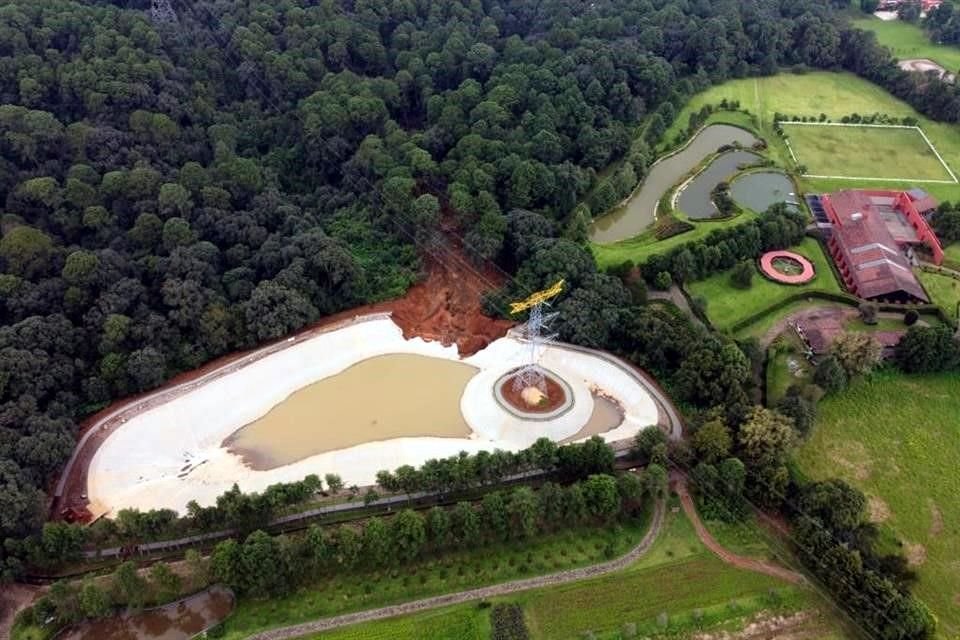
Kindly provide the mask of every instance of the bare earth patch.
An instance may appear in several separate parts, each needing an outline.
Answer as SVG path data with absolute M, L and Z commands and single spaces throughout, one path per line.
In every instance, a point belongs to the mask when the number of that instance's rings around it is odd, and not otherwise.
M 868 513 L 869 521 L 873 523 L 882 523 L 889 519 L 891 512 L 887 503 L 881 498 L 877 496 L 870 496 L 868 499 Z
M 814 613 L 802 611 L 791 615 L 780 616 L 765 614 L 761 614 L 755 617 L 740 631 L 722 631 L 711 633 L 699 633 L 691 636 L 691 640 L 804 640 L 818 638 L 821 630 L 816 622 Z
M 926 562 L 927 552 L 926 548 L 924 545 L 917 543 L 905 543 L 905 553 L 909 567 L 917 567 L 922 565 Z
M 873 462 L 865 447 L 862 443 L 855 441 L 851 441 L 844 443 L 843 449 L 836 449 L 830 452 L 830 458 L 837 464 L 852 474 L 856 480 L 861 481 L 868 479 L 871 474 L 871 469 Z
M 932 537 L 937 536 L 943 532 L 944 526 L 943 516 L 942 512 L 933 500 L 928 499 L 931 513 L 931 519 L 930 536 Z

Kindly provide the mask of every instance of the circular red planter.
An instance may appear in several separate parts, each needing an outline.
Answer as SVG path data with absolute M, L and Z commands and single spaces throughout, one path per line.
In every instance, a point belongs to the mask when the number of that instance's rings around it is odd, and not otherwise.
M 760 258 L 760 269 L 767 278 L 783 284 L 805 284 L 814 278 L 815 274 L 814 266 L 805 256 L 789 251 L 779 250 L 765 253 Z M 788 261 L 800 266 L 801 272 L 796 274 L 788 274 L 775 269 L 774 260 Z

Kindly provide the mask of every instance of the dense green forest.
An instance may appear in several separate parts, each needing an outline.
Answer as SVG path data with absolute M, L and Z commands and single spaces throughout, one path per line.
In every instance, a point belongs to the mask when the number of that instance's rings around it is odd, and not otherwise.
M 610 162 L 626 158 L 618 176 L 633 184 L 645 174 L 655 136 L 694 92 L 727 78 L 770 73 L 786 67 L 848 68 L 881 84 L 934 118 L 960 119 L 958 88 L 900 72 L 869 34 L 839 26 L 829 2 L 768 0 L 301 0 L 229 2 L 174 2 L 176 21 L 151 20 L 148 1 L 9 0 L 0 11 L 0 538 L 30 535 L 44 519 L 44 489 L 71 453 L 78 419 L 120 396 L 147 389 L 219 355 L 284 335 L 328 313 L 401 294 L 420 274 L 418 247 L 442 222 L 457 229 L 474 260 L 493 259 L 531 288 L 565 275 L 574 288 L 564 302 L 564 338 L 619 351 L 674 382 L 683 399 L 700 406 L 724 405 L 731 419 L 747 416 L 748 365 L 742 352 L 714 336 L 702 335 L 671 315 L 635 306 L 620 279 L 599 273 L 583 243 L 589 209 L 578 204 Z M 655 127 L 646 137 L 633 136 L 643 122 Z

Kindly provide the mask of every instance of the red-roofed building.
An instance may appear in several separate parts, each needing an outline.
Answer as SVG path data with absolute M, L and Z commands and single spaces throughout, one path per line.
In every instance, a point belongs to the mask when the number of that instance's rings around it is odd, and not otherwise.
M 926 245 L 937 265 L 943 260 L 943 249 L 923 215 L 938 204 L 932 197 L 920 190 L 903 191 L 845 190 L 821 196 L 820 202 L 832 226 L 832 231 L 828 245 L 835 262 L 848 289 L 857 296 L 867 299 L 892 302 L 929 302 L 928 296 L 914 274 L 907 253 L 913 245 Z

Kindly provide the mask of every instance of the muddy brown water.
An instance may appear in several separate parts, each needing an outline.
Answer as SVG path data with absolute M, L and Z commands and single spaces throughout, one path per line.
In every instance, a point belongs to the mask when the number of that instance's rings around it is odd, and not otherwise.
M 412 354 L 388 354 L 361 361 L 339 373 L 297 390 L 259 419 L 243 427 L 226 439 L 222 445 L 243 458 L 253 469 L 264 470 L 286 465 L 320 453 L 341 449 L 369 442 L 401 437 L 469 437 L 471 432 L 460 411 L 460 399 L 467 383 L 478 371 L 475 367 L 457 361 Z
M 125 614 L 74 626 L 57 636 L 57 640 L 187 640 L 224 619 L 232 611 L 234 600 L 229 591 L 215 587 L 172 604 L 137 614 Z
M 621 425 L 624 418 L 624 411 L 618 403 L 604 396 L 594 393 L 594 407 L 588 422 L 575 434 L 559 442 L 560 445 L 607 432 Z

